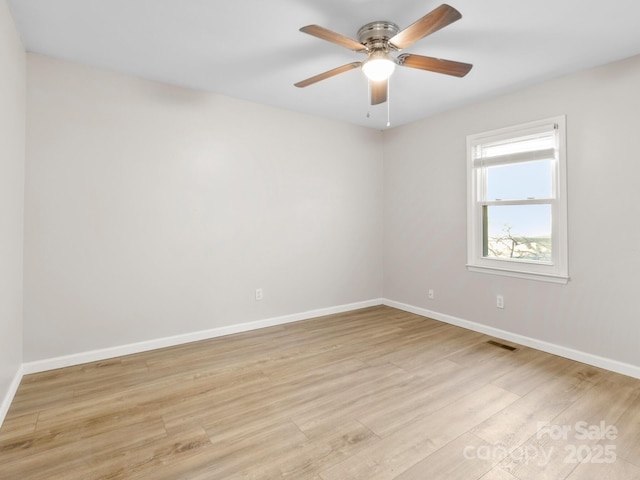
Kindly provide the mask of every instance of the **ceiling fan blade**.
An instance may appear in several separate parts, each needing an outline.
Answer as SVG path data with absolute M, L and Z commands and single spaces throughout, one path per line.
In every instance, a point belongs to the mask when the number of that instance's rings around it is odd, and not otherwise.
M 472 69 L 473 65 L 465 63 L 435 58 L 412 54 L 402 54 L 397 57 L 397 61 L 399 65 L 403 66 L 435 72 L 459 77 L 463 77 Z
M 294 84 L 296 87 L 303 88 L 318 82 L 353 69 L 358 68 L 362 65 L 362 62 L 353 62 L 333 69 L 314 76 Z
M 388 89 L 388 78 L 387 80 L 377 81 L 371 81 L 369 82 L 371 94 L 371 105 L 377 105 L 383 103 L 387 101 Z
M 438 7 L 403 30 L 390 39 L 389 42 L 399 50 L 404 49 L 423 38 L 462 18 L 462 14 L 454 8 L 446 4 L 443 4 Z
M 300 31 L 316 37 L 330 42 L 357 52 L 363 52 L 367 51 L 367 47 L 364 45 L 350 38 L 317 25 L 310 25 L 300 28 Z

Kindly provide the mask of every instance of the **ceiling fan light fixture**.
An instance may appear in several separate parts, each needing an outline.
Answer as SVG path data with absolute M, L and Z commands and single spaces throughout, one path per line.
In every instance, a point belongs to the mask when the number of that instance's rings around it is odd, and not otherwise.
M 362 64 L 362 71 L 369 80 L 374 81 L 383 81 L 388 79 L 393 73 L 397 63 L 385 52 L 373 52 Z
M 366 59 L 361 62 L 353 62 L 327 71 L 293 84 L 297 87 L 302 88 L 351 70 L 361 68 L 368 81 L 371 106 L 389 102 L 389 79 L 397 65 L 422 70 L 459 77 L 465 76 L 471 69 L 473 65 L 465 63 L 413 54 L 405 53 L 396 56 L 395 52 L 403 50 L 423 38 L 453 23 L 462 17 L 459 11 L 447 4 L 442 4 L 401 31 L 396 23 L 385 20 L 376 21 L 365 24 L 358 31 L 356 40 L 317 25 L 308 25 L 299 29 L 304 33 L 366 55 Z

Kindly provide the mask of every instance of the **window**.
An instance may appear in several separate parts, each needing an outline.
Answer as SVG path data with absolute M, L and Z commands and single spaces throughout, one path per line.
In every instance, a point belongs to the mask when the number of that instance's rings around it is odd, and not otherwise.
M 468 270 L 562 283 L 568 282 L 567 241 L 567 205 L 566 184 L 565 117 L 562 116 L 526 124 L 468 136 Z

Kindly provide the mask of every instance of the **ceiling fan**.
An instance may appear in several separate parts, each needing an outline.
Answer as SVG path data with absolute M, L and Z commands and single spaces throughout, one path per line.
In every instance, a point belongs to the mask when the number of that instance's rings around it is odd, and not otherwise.
M 352 62 L 317 75 L 296 83 L 296 87 L 302 88 L 337 75 L 360 67 L 369 80 L 371 106 L 387 102 L 389 78 L 397 65 L 424 70 L 460 77 L 464 77 L 473 68 L 470 64 L 406 53 L 394 57 L 390 53 L 405 49 L 419 40 L 460 19 L 462 15 L 453 7 L 443 4 L 401 31 L 396 24 L 388 21 L 375 21 L 362 26 L 357 33 L 358 41 L 352 39 L 317 25 L 309 25 L 301 28 L 300 31 L 354 51 L 367 54 L 367 58 L 361 62 Z

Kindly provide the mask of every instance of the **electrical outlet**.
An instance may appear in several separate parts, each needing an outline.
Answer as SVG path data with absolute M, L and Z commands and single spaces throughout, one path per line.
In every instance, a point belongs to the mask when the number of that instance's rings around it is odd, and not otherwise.
M 428 298 L 430 299 L 434 299 L 434 291 L 433 289 L 429 289 L 428 292 Z
M 261 288 L 257 288 L 255 291 L 255 300 L 257 301 L 261 301 L 263 298 L 263 289 Z
M 501 295 L 497 295 L 496 298 L 496 307 L 502 309 L 504 308 L 504 297 Z

